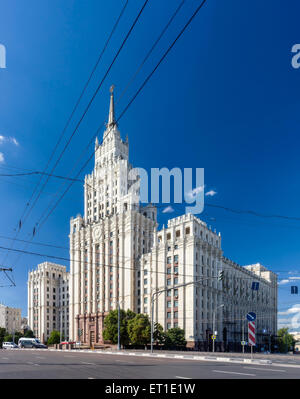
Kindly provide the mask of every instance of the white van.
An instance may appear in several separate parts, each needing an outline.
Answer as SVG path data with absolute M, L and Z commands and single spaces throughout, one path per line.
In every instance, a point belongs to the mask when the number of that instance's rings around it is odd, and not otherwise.
M 13 342 L 3 342 L 2 344 L 2 348 L 5 349 L 11 349 L 18 348 L 18 346 Z
M 24 338 L 20 338 L 18 342 L 18 346 L 21 348 L 47 348 L 47 346 L 43 344 L 36 338 L 26 338 L 22 337 Z

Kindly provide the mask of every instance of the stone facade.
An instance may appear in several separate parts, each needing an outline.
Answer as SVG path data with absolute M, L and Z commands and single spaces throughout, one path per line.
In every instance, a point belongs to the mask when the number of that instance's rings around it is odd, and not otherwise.
M 37 269 L 28 273 L 28 320 L 29 328 L 33 331 L 35 336 L 42 342 L 46 342 L 53 330 L 62 331 L 65 340 L 69 340 L 69 274 L 66 270 L 65 266 L 48 262 L 45 262 L 38 265 Z
M 0 327 L 5 328 L 8 333 L 12 334 L 17 331 L 21 331 L 21 310 L 22 309 L 9 307 L 2 304 L 0 304 Z
M 84 214 L 70 220 L 70 339 L 91 345 L 104 342 L 102 335 L 104 318 L 109 311 L 117 308 L 119 303 L 121 308 L 151 315 L 151 294 L 158 290 L 168 288 L 154 300 L 154 321 L 160 323 L 165 330 L 177 326 L 184 329 L 188 346 L 207 350 L 211 345 L 211 334 L 217 330 L 216 345 L 224 348 L 232 343 L 240 342 L 243 336 L 247 341 L 246 314 L 250 311 L 257 312 L 258 318 L 257 324 L 258 340 L 262 339 L 264 329 L 270 334 L 276 334 L 277 324 L 277 276 L 259 264 L 243 267 L 224 257 L 221 245 L 221 234 L 214 231 L 191 213 L 169 220 L 167 227 L 157 231 L 157 210 L 152 204 L 142 208 L 139 203 L 139 180 L 131 173 L 133 169 L 129 161 L 129 149 L 128 140 L 122 141 L 114 116 L 114 99 L 111 91 L 108 122 L 101 145 L 96 138 L 95 149 L 95 166 L 91 174 L 85 177 L 84 190 Z M 252 281 L 258 281 L 261 285 L 258 293 L 251 290 Z M 218 280 L 219 271 L 224 271 L 224 280 Z
M 130 172 L 132 167 L 128 160 L 128 141 L 122 141 L 119 131 L 114 119 L 113 93 L 111 93 L 109 120 L 101 146 L 97 139 L 95 145 L 95 166 L 93 172 L 85 178 L 84 191 L 84 215 L 71 219 L 70 226 L 70 339 L 84 342 L 91 345 L 103 342 L 102 335 L 103 319 L 110 310 L 117 308 L 118 302 L 122 308 L 137 311 L 136 280 L 140 256 L 151 249 L 153 242 L 153 232 L 156 227 L 156 208 L 151 206 L 140 207 L 138 202 L 139 184 L 138 179 L 130 179 Z M 82 330 L 82 336 L 78 333 Z

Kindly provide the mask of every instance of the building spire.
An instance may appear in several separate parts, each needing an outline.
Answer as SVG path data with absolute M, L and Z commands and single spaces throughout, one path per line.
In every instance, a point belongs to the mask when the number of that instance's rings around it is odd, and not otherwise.
M 110 104 L 109 113 L 109 117 L 107 125 L 107 128 L 112 127 L 116 124 L 115 118 L 114 107 L 114 86 L 113 84 L 110 88 Z

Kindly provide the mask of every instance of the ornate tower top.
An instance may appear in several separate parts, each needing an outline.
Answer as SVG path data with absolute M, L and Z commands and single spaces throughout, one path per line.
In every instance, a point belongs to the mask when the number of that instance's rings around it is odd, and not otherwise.
M 110 88 L 110 99 L 109 116 L 107 125 L 107 129 L 108 128 L 112 127 L 116 125 L 114 109 L 114 90 L 115 86 L 113 84 Z

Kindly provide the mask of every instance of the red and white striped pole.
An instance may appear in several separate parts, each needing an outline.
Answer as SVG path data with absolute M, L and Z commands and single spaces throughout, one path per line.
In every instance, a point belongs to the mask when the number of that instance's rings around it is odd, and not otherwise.
M 255 322 L 251 322 L 253 321 L 249 322 L 248 323 L 248 342 L 251 347 L 251 359 L 253 356 L 253 345 L 254 347 L 256 343 L 255 334 Z

